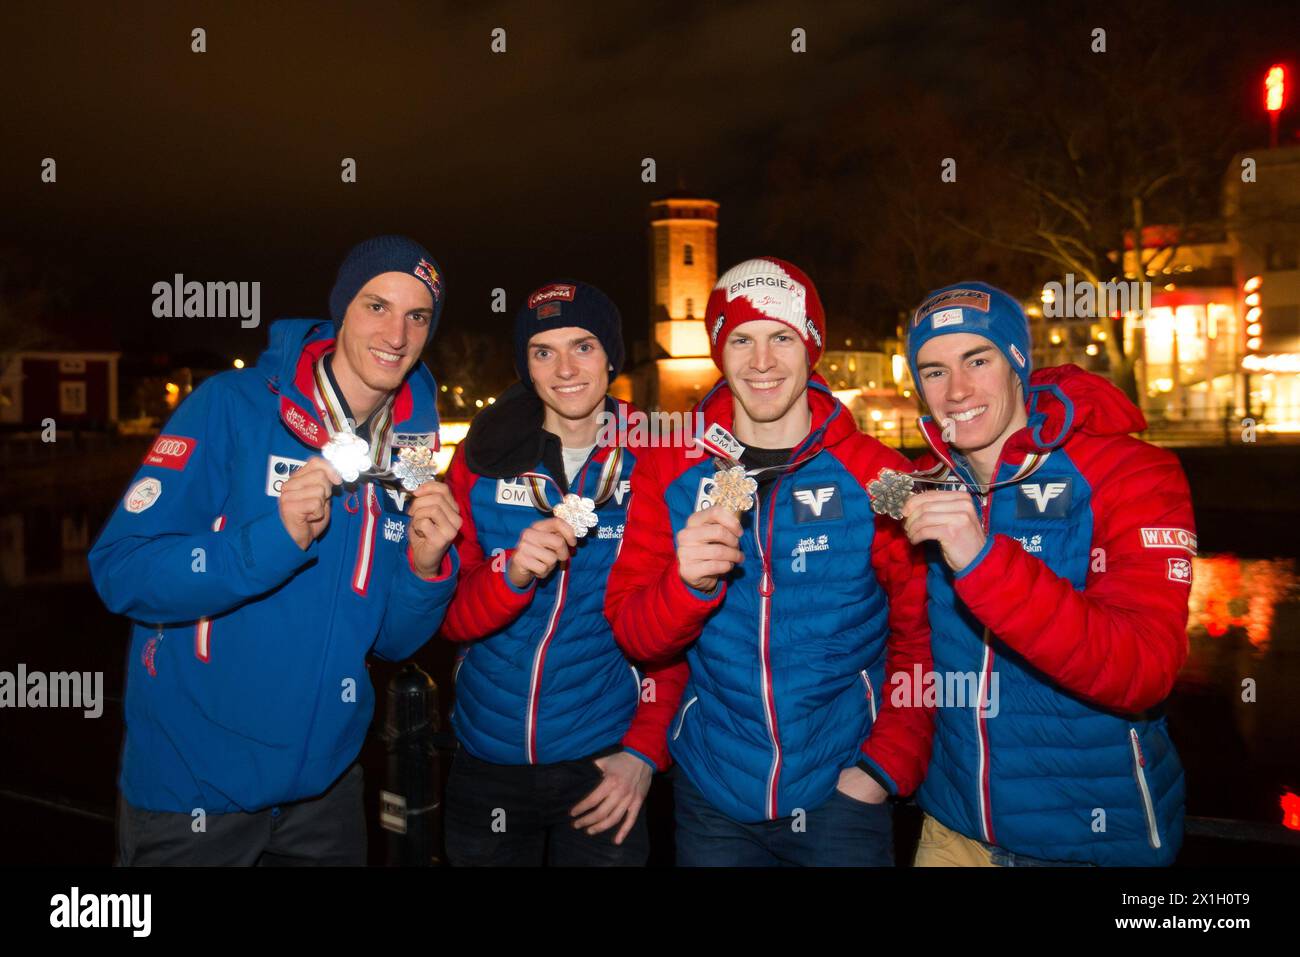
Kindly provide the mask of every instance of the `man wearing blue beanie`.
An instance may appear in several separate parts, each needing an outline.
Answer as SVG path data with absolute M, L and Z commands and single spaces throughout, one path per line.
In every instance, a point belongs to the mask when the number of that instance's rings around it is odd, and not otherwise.
M 943 688 L 962 676 L 973 693 L 937 707 L 932 760 L 917 799 L 926 814 L 916 860 L 917 865 L 1167 865 L 1182 843 L 1184 776 L 1161 709 L 1186 654 L 1186 620 L 1196 538 L 1188 485 L 1176 456 L 1131 436 L 1147 427 L 1141 412 L 1109 381 L 1072 365 L 1032 371 L 1028 319 L 1013 296 L 981 282 L 963 282 L 931 292 L 911 318 L 907 357 L 923 407 L 922 429 L 932 453 L 919 460 L 901 516 L 910 541 L 928 543 L 930 620 L 935 671 Z
M 435 381 L 419 359 L 443 307 L 441 272 L 423 246 L 403 237 L 383 236 L 358 244 L 342 263 L 329 301 L 333 321 L 279 320 L 270 327 L 270 346 L 253 368 L 223 372 L 200 385 L 169 420 L 88 556 L 95 587 L 109 609 L 133 620 L 125 705 L 127 731 L 120 770 L 119 863 L 126 865 L 364 864 L 367 856 L 361 769 L 356 759 L 372 718 L 374 696 L 365 661 L 370 651 L 393 662 L 409 657 L 436 630 L 454 590 L 458 563 L 452 543 L 461 521 L 448 487 L 431 479 L 438 436 Z
M 623 360 L 620 313 L 604 292 L 584 282 L 558 280 L 533 291 L 517 311 L 513 343 L 520 380 L 475 418 L 449 469 L 448 481 L 465 519 L 455 543 L 462 562 L 461 579 L 440 633 L 464 645 L 456 666 L 454 724 L 460 746 L 448 779 L 445 804 L 446 848 L 452 865 L 643 865 L 649 848 L 643 805 L 654 771 L 667 766 L 667 729 L 685 682 L 685 663 L 653 662 L 642 671 L 620 651 L 602 612 L 606 580 L 622 542 L 635 451 L 610 423 L 625 423 L 636 414 L 606 393 Z

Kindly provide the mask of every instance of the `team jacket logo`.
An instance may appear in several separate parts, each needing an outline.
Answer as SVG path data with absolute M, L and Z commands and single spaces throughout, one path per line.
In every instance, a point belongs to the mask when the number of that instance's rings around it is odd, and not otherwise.
M 385 540 L 399 544 L 402 540 L 406 530 L 406 523 L 396 519 L 385 517 L 383 532 Z
M 793 492 L 794 504 L 794 518 L 797 523 L 826 520 L 837 520 L 843 518 L 842 501 L 837 483 L 828 485 L 800 488 L 796 487 Z
M 266 482 L 266 495 L 278 498 L 281 494 L 284 483 L 306 464 L 305 460 L 300 460 L 271 454 L 268 458 Z
M 1197 536 L 1193 533 L 1180 528 L 1141 528 L 1140 532 L 1144 548 L 1180 548 L 1195 556 L 1197 547 Z
M 124 506 L 126 511 L 133 514 L 138 514 L 153 506 L 162 493 L 161 483 L 157 478 L 143 478 L 130 488 L 124 498 Z
M 533 507 L 533 502 L 527 487 L 520 479 L 498 479 L 496 489 L 495 500 L 498 504 L 528 507 Z
M 1060 481 L 1041 483 L 1023 483 L 1018 486 L 1020 494 L 1017 499 L 1017 518 L 1048 517 L 1064 517 L 1069 509 L 1071 497 L 1071 483 L 1069 478 Z
M 304 411 L 285 397 L 281 395 L 281 416 L 286 425 L 304 442 L 318 449 L 323 447 L 325 443 L 322 427 Z
M 1167 576 L 1169 580 L 1190 585 L 1192 578 L 1192 564 L 1189 559 L 1177 558 L 1168 558 L 1167 563 Z
M 932 327 L 936 329 L 963 323 L 963 316 L 961 308 L 951 308 L 953 309 L 942 310 L 934 313 L 931 318 L 932 322 Z
M 184 469 L 190 456 L 198 445 L 195 439 L 180 436 L 160 435 L 144 458 L 143 464 L 163 467 L 179 471 Z
M 698 440 L 702 444 L 711 452 L 738 461 L 746 449 L 730 432 L 719 424 L 713 423 Z
M 528 301 L 528 308 L 532 310 L 542 303 L 557 301 L 573 301 L 576 293 L 576 286 L 569 284 L 556 283 L 542 287 L 530 295 Z

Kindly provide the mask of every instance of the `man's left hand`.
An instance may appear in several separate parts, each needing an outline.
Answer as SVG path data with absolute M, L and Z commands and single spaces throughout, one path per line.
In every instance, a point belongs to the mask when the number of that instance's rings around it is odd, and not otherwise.
M 965 491 L 930 491 L 910 496 L 903 509 L 903 529 L 912 544 L 931 540 L 939 543 L 945 561 L 953 571 L 960 572 L 970 564 L 983 548 L 986 538 L 982 523 L 970 494 Z
M 623 751 L 594 760 L 604 776 L 600 784 L 570 811 L 574 828 L 584 828 L 589 835 L 597 834 L 623 822 L 613 841 L 614 845 L 620 845 L 634 826 L 650 785 L 653 773 L 648 763 L 633 755 Z
M 422 578 L 434 578 L 439 571 L 444 555 L 460 530 L 462 521 L 456 501 L 448 486 L 438 481 L 431 481 L 423 484 L 413 492 L 408 529 L 409 546 L 412 564 Z

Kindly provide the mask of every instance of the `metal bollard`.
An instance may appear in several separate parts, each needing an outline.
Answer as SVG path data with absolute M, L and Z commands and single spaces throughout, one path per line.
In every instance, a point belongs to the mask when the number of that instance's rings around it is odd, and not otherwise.
M 382 736 L 387 750 L 387 789 L 380 792 L 380 826 L 387 831 L 387 866 L 431 866 L 439 863 L 437 857 L 440 831 L 439 764 L 434 738 L 440 723 L 437 687 L 431 677 L 414 663 L 407 662 L 389 682 L 385 726 Z

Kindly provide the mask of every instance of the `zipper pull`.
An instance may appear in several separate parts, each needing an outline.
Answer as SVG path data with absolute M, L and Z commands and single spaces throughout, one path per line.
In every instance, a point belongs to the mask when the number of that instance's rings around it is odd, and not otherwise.
M 1131 728 L 1130 731 L 1131 738 L 1135 751 L 1137 757 L 1138 763 L 1141 768 L 1145 768 L 1145 760 L 1136 730 Z
M 774 591 L 774 583 L 770 568 L 765 561 L 762 575 L 760 580 L 759 589 L 760 595 L 764 597 L 770 597 Z

